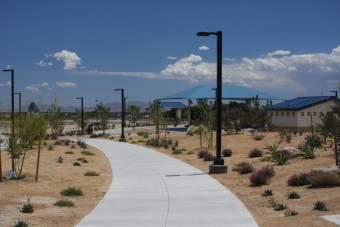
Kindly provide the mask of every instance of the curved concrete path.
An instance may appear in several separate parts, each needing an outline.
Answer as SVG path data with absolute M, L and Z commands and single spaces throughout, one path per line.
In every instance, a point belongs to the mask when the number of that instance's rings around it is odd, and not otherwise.
M 258 226 L 253 218 L 246 208 L 235 195 L 222 185 L 208 175 L 197 169 L 181 161 L 144 147 L 129 144 L 97 139 L 85 139 L 86 143 L 103 151 L 109 159 L 113 174 L 111 186 L 100 203 L 82 220 L 75 226 L 79 227 L 96 226 L 116 226 L 123 227 L 128 226 L 149 227 L 156 226 L 191 227 L 205 226 L 209 227 L 220 226 Z

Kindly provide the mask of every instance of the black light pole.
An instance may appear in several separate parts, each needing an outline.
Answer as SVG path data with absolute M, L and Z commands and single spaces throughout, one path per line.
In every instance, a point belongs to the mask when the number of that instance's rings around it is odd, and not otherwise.
M 216 156 L 214 160 L 212 165 L 209 166 L 209 173 L 223 173 L 227 172 L 227 166 L 224 165 L 224 161 L 221 155 L 221 147 L 222 113 L 222 31 L 218 31 L 216 32 L 199 32 L 198 31 L 197 36 L 203 36 L 216 35 L 217 37 L 217 75 L 216 98 Z
M 7 72 L 11 72 L 11 113 L 12 127 L 11 131 L 12 137 L 10 140 L 10 145 L 12 160 L 12 171 L 14 171 L 14 156 L 13 144 L 14 136 L 14 69 L 5 69 L 2 71 Z
M 83 102 L 83 97 L 79 97 L 75 99 L 80 99 L 81 101 L 81 129 L 83 136 L 84 134 L 84 117 Z
M 19 96 L 19 114 L 21 114 L 21 92 L 18 92 L 13 94 L 18 94 Z
M 119 140 L 121 142 L 126 142 L 126 140 L 124 130 L 125 124 L 124 126 L 125 122 L 125 104 L 124 89 L 114 89 L 114 91 L 121 91 L 121 136 Z

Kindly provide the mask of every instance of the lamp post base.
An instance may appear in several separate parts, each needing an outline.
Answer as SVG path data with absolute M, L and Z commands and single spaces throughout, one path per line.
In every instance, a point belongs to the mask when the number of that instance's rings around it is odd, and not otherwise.
M 218 174 L 227 173 L 227 166 L 225 165 L 216 165 L 213 164 L 209 165 L 209 174 Z
M 126 142 L 126 138 L 122 138 L 122 136 L 119 140 L 119 142 Z

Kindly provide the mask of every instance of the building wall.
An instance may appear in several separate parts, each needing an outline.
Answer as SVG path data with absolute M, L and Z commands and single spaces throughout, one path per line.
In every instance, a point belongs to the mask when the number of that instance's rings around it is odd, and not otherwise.
M 296 111 L 289 111 L 279 110 L 269 111 L 271 118 L 272 125 L 276 127 L 295 128 L 310 128 L 313 123 L 313 127 L 317 127 L 321 123 L 320 114 L 330 111 L 333 106 L 335 106 L 335 100 L 330 100 L 328 101 L 302 110 Z

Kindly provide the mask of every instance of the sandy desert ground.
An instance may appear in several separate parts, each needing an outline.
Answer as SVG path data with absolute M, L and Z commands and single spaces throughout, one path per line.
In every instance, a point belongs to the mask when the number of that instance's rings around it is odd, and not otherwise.
M 263 158 L 248 158 L 248 152 L 254 148 L 263 148 L 267 145 L 272 145 L 280 139 L 278 133 L 263 133 L 265 139 L 258 141 L 253 139 L 248 131 L 242 134 L 222 135 L 222 148 L 230 148 L 233 152 L 233 156 L 224 158 L 228 169 L 228 173 L 215 175 L 210 175 L 228 188 L 244 203 L 260 226 L 337 226 L 319 217 L 325 215 L 340 214 L 340 192 L 339 187 L 314 188 L 310 186 L 291 187 L 287 185 L 287 178 L 295 173 L 309 172 L 313 168 L 328 164 L 333 166 L 335 162 L 333 151 L 331 148 L 318 149 L 316 159 L 305 159 L 301 157 L 292 159 L 285 165 L 279 166 L 272 162 L 260 160 Z M 101 152 L 93 148 L 83 149 L 77 146 L 73 148 L 63 145 L 56 145 L 53 151 L 49 151 L 45 147 L 42 153 L 39 180 L 35 183 L 35 176 L 36 152 L 32 152 L 27 159 L 23 172 L 25 178 L 21 180 L 12 180 L 0 182 L 0 214 L 1 226 L 12 226 L 16 221 L 25 220 L 32 226 L 72 226 L 78 222 L 91 211 L 102 198 L 111 182 L 112 175 L 108 161 Z M 200 149 L 199 137 L 176 133 L 170 133 L 165 136 L 179 143 L 178 149 L 184 149 L 182 154 L 173 154 L 171 149 L 153 149 L 181 160 L 207 173 L 210 163 L 197 158 L 196 152 Z M 241 162 L 247 162 L 258 168 L 269 165 L 274 167 L 276 174 L 268 185 L 257 187 L 250 187 L 249 174 L 241 175 L 231 169 Z M 61 208 L 53 205 L 56 201 L 66 197 L 60 196 L 60 191 L 69 187 L 78 187 L 84 192 L 84 196 L 67 198 L 75 203 L 75 206 Z M 273 197 L 277 202 L 285 204 L 292 210 L 297 211 L 298 215 L 285 218 L 285 211 L 275 211 L 268 203 L 269 197 L 261 196 L 265 189 L 271 189 L 274 193 Z M 132 134 L 127 136 L 127 142 L 145 146 L 146 138 Z M 294 136 L 291 143 L 281 142 L 280 147 L 295 146 L 301 142 L 306 134 Z M 27 201 L 27 197 L 31 198 L 30 202 L 34 208 L 34 212 L 30 214 L 21 213 L 20 210 Z M 326 203 L 329 211 L 313 211 L 314 201 L 322 201 Z M 3 171 L 10 169 L 10 161 L 3 151 L 2 156 Z M 89 161 L 80 166 L 72 166 L 78 157 L 85 157 Z M 302 197 L 294 200 L 286 198 L 287 192 L 298 192 Z M 101 175 L 94 177 L 89 177 L 82 175 L 87 171 L 96 171 Z M 87 156 L 80 154 L 84 149 L 93 152 L 94 156 Z M 63 163 L 57 163 L 58 157 L 63 157 Z M 107 138 L 117 141 L 119 136 Z M 73 151 L 75 154 L 65 154 L 66 151 Z M 149 138 L 155 137 L 152 133 Z M 49 144 L 55 141 L 48 141 Z M 208 144 L 204 142 L 204 147 Z

